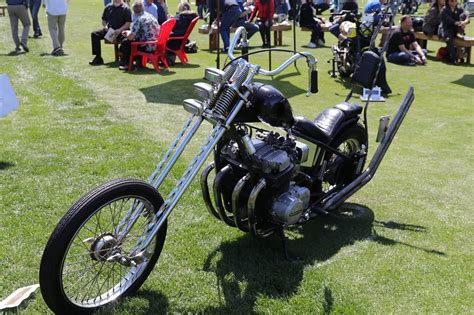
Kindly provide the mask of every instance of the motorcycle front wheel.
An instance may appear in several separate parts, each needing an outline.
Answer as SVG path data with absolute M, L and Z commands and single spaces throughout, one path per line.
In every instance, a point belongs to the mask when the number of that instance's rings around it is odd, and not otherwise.
M 40 286 L 43 298 L 52 311 L 56 313 L 90 313 L 98 308 L 139 289 L 152 270 L 160 255 L 166 238 L 167 222 L 164 223 L 149 246 L 137 253 L 137 244 L 140 244 L 140 238 L 149 225 L 156 223 L 156 214 L 163 203 L 163 199 L 153 186 L 140 180 L 130 179 L 119 179 L 107 183 L 94 189 L 74 204 L 58 224 L 50 237 L 43 254 L 40 267 Z

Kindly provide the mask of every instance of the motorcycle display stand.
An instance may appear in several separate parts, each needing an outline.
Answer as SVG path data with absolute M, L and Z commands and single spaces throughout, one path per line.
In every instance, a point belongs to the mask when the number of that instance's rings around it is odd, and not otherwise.
M 376 102 L 385 102 L 385 98 L 381 95 L 381 88 L 377 86 L 375 86 L 372 90 L 365 88 L 363 89 L 363 93 L 360 97 L 360 99 L 363 101 Z

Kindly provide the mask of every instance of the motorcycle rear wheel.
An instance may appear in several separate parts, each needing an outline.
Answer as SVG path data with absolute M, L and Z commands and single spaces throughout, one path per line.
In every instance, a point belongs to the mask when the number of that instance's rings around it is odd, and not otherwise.
M 94 189 L 74 204 L 58 224 L 50 237 L 43 254 L 40 267 L 40 287 L 44 300 L 54 313 L 89 313 L 119 298 L 137 291 L 151 272 L 159 257 L 165 241 L 167 229 L 166 220 L 153 241 L 138 257 L 133 249 L 148 225 L 156 222 L 155 214 L 164 202 L 159 193 L 149 184 L 140 180 L 130 179 L 119 179 L 107 183 Z M 124 219 L 124 215 L 132 209 L 140 214 L 128 233 L 120 235 L 119 230 L 130 221 Z
M 346 163 L 339 157 L 335 154 L 329 154 L 326 158 L 327 166 L 323 179 L 322 186 L 322 191 L 326 192 L 333 189 L 339 189 L 350 182 L 353 178 L 357 165 L 350 165 Z M 355 125 L 346 130 L 331 143 L 331 146 L 338 149 L 338 151 L 351 155 L 361 150 L 363 144 L 367 143 L 367 139 L 365 129 L 359 125 Z M 362 168 L 365 161 L 365 156 L 363 161 Z

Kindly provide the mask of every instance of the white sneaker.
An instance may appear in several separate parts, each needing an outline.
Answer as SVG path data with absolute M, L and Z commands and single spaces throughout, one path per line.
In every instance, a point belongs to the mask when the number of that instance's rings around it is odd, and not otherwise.
M 318 39 L 318 46 L 320 47 L 324 47 L 325 45 L 324 41 L 323 41 L 320 39 Z
M 317 48 L 317 45 L 315 43 L 311 42 L 310 41 L 307 45 L 308 48 Z

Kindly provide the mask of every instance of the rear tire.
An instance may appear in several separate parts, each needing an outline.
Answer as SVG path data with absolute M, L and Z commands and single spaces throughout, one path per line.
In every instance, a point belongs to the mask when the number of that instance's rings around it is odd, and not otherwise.
M 142 253 L 144 258 L 137 258 L 133 249 L 148 225 L 156 223 L 156 214 L 163 203 L 162 197 L 151 185 L 140 180 L 130 179 L 119 179 L 107 183 L 94 189 L 73 205 L 54 230 L 45 248 L 40 265 L 40 287 L 44 300 L 53 312 L 64 314 L 88 313 L 119 298 L 137 291 L 151 272 L 159 257 L 165 241 L 167 229 L 167 221 L 163 223 L 155 238 Z M 118 230 L 131 221 L 123 219 L 129 209 L 140 210 L 139 215 L 127 234 L 122 238 Z
M 323 177 L 322 190 L 324 192 L 334 189 L 338 190 L 353 180 L 355 176 L 355 172 L 358 164 L 357 161 L 346 161 L 335 154 L 329 152 L 326 157 L 327 164 L 326 166 L 326 170 Z M 363 145 L 367 143 L 367 138 L 365 130 L 361 125 L 354 125 L 343 132 L 331 142 L 330 146 L 336 148 L 340 151 L 350 155 L 360 151 Z M 362 162 L 362 168 L 365 162 L 365 156 Z

